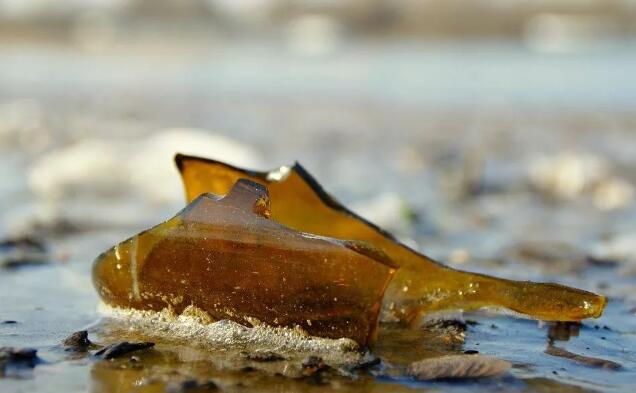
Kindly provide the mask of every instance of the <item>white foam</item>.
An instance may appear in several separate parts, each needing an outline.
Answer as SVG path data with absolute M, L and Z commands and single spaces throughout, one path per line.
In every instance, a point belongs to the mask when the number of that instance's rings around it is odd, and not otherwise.
M 332 339 L 311 336 L 299 328 L 274 327 L 258 322 L 251 328 L 229 320 L 211 321 L 206 313 L 191 306 L 178 316 L 170 308 L 156 312 L 112 307 L 101 303 L 98 309 L 112 322 L 123 322 L 127 332 L 140 334 L 211 350 L 226 349 L 250 351 L 271 351 L 296 357 L 309 354 L 321 356 L 326 363 L 333 365 L 341 365 L 354 363 L 360 359 L 362 355 L 356 342 L 348 338 Z

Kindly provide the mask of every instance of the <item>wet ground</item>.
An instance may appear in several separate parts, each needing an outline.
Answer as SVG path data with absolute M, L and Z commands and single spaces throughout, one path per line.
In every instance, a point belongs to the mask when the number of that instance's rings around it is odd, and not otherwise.
M 636 59 L 630 50 L 556 56 L 534 53 L 512 44 L 482 44 L 463 47 L 421 44 L 355 45 L 324 59 L 307 59 L 270 46 L 202 48 L 195 43 L 170 56 L 154 47 L 139 53 L 134 45 L 97 54 L 63 46 L 9 45 L 0 46 L 0 237 L 7 240 L 0 251 L 0 346 L 37 348 L 39 358 L 34 367 L 9 367 L 0 381 L 1 391 L 176 391 L 211 388 L 211 383 L 227 391 L 406 391 L 415 389 L 437 391 L 497 390 L 514 391 L 633 391 L 636 374 L 636 227 L 635 188 L 636 114 L 632 110 L 636 89 L 628 72 Z M 124 323 L 102 319 L 90 278 L 90 263 L 99 253 L 119 241 L 174 214 L 183 204 L 179 180 L 169 161 L 173 152 L 196 153 L 266 170 L 298 159 L 334 195 L 358 212 L 394 232 L 408 244 L 455 267 L 513 278 L 561 282 L 610 296 L 604 317 L 575 326 L 555 325 L 484 312 L 443 316 L 463 323 L 426 325 L 414 330 L 384 324 L 373 352 L 382 362 L 361 370 L 330 370 L 317 377 L 284 376 L 304 360 L 292 357 L 264 365 L 246 358 L 246 354 L 259 348 L 202 348 L 130 328 Z M 513 368 L 502 376 L 479 380 L 420 382 L 404 375 L 405 366 L 419 359 L 475 351 L 512 362 Z M 94 343 L 152 340 L 156 347 L 111 361 L 65 350 L 59 343 L 68 335 L 83 328 Z M 187 132 L 174 127 L 195 127 Z

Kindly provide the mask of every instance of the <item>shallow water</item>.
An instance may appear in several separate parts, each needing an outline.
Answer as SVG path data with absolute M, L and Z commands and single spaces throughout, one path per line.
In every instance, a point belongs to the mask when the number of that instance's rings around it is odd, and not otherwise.
M 136 55 L 123 59 L 120 52 L 103 57 L 59 48 L 0 48 L 0 102 L 3 106 L 0 165 L 1 234 L 5 237 L 21 231 L 43 237 L 49 251 L 50 264 L 0 270 L 0 321 L 17 321 L 0 324 L 0 346 L 35 347 L 43 362 L 0 381 L 1 391 L 162 391 L 185 379 L 211 380 L 228 391 L 406 391 L 417 389 L 436 391 L 500 390 L 527 391 L 632 391 L 636 373 L 636 268 L 636 247 L 617 250 L 615 243 L 631 244 L 636 232 L 634 199 L 627 197 L 612 210 L 604 210 L 600 188 L 613 178 L 635 185 L 636 115 L 629 110 L 636 90 L 626 72 L 633 60 L 630 50 L 593 59 L 595 54 L 547 58 L 515 46 L 490 44 L 466 49 L 396 45 L 376 48 L 362 46 L 332 60 L 314 63 L 294 58 L 284 62 L 279 47 L 173 59 L 161 72 L 151 67 L 154 59 Z M 206 128 L 255 150 L 264 169 L 299 159 L 332 193 L 364 215 L 394 231 L 409 244 L 459 268 L 521 279 L 554 281 L 610 295 L 610 301 L 602 319 L 585 321 L 572 335 L 550 333 L 552 325 L 485 312 L 449 316 L 469 321 L 464 340 L 450 338 L 448 330 L 401 328 L 384 324 L 373 352 L 384 363 L 366 372 L 328 374 L 321 380 L 275 376 L 281 367 L 298 367 L 299 358 L 259 367 L 247 363 L 240 349 L 204 349 L 127 329 L 125 323 L 114 330 L 97 311 L 98 300 L 90 281 L 91 260 L 111 245 L 175 213 L 183 204 L 179 190 L 160 201 L 150 196 L 167 182 L 135 187 L 119 167 L 69 181 L 51 193 L 38 194 L 29 184 L 29 171 L 45 154 L 83 140 L 98 138 L 142 148 L 159 129 L 182 125 Z M 418 382 L 402 375 L 407 364 L 418 359 L 473 350 L 513 362 L 512 371 L 500 378 L 454 382 Z M 58 344 L 65 336 L 87 327 L 92 341 L 105 344 L 116 340 L 153 339 L 158 346 L 138 354 L 139 360 L 102 361 L 65 352 Z M 566 171 L 584 183 L 580 190 L 564 197 L 533 183 L 528 173 L 540 157 L 557 158 L 570 151 L 576 158 L 562 169 L 555 162 L 551 172 Z M 579 354 L 613 361 L 622 365 L 620 370 L 592 367 L 545 353 L 552 334 L 554 346 Z M 594 180 L 576 171 L 590 154 L 606 166 Z M 544 255 L 527 258 L 516 252 L 528 241 Z M 263 67 L 251 71 L 236 66 L 254 57 Z M 118 184 L 111 194 L 96 196 L 94 190 L 106 184 Z M 29 111 L 14 109 L 18 99 L 31 98 Z M 177 177 L 176 171 L 159 175 L 158 179 Z M 294 64 L 291 74 L 281 64 Z M 610 262 L 592 262 L 590 255 Z M 476 83 L 464 71 L 477 75 Z M 16 116 L 8 126 L 9 112 Z

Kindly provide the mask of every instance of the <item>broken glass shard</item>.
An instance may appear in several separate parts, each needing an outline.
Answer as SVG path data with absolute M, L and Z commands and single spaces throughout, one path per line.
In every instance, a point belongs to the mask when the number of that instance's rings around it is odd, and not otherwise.
M 279 223 L 303 232 L 340 239 L 350 239 L 368 242 L 388 255 L 399 267 L 387 290 L 384 303 L 385 317 L 413 323 L 419 320 L 419 316 L 430 312 L 455 309 L 468 311 L 484 307 L 501 307 L 534 318 L 551 321 L 576 321 L 586 318 L 600 316 L 606 304 L 606 298 L 589 292 L 557 284 L 510 280 L 452 269 L 400 243 L 392 235 L 350 211 L 327 193 L 311 175 L 300 165 L 286 166 L 267 173 L 242 169 L 212 160 L 193 156 L 177 155 L 176 162 L 183 180 L 188 201 L 194 200 L 202 193 L 224 194 L 240 179 L 247 179 L 267 186 L 271 195 L 271 218 Z
M 348 337 L 365 346 L 373 339 L 384 293 L 396 267 L 385 254 L 364 242 L 336 239 L 303 233 L 286 227 L 271 219 L 270 203 L 266 186 L 247 180 L 238 178 L 233 188 L 225 190 L 222 197 L 207 193 L 200 195 L 174 217 L 117 245 L 97 258 L 93 270 L 94 283 L 103 301 L 112 306 L 158 311 L 168 307 L 179 313 L 192 304 L 206 312 L 215 320 L 228 319 L 247 325 L 262 322 L 274 326 L 301 327 L 310 334 L 330 338 Z

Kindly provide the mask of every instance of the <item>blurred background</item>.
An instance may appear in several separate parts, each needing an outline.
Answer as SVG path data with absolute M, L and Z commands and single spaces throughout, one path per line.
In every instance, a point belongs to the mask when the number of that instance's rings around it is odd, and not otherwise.
M 171 157 L 178 152 L 202 155 L 254 169 L 269 169 L 298 160 L 334 195 L 357 212 L 398 235 L 406 244 L 457 267 L 521 279 L 557 281 L 613 296 L 605 321 L 614 329 L 615 346 L 594 336 L 573 344 L 624 364 L 635 353 L 622 344 L 635 337 L 636 283 L 636 76 L 636 0 L 61 0 L 0 0 L 0 295 L 0 317 L 27 322 L 0 338 L 3 345 L 50 345 L 61 336 L 95 320 L 96 297 L 90 283 L 90 262 L 104 249 L 171 216 L 184 206 L 184 194 Z M 613 376 L 576 369 L 552 374 L 549 365 L 515 372 L 587 385 L 629 383 L 629 373 Z M 523 352 L 504 338 L 490 352 L 524 363 Z M 542 354 L 542 338 L 527 349 Z M 41 388 L 53 374 L 33 382 Z M 35 264 L 47 267 L 21 268 Z
M 466 231 L 476 240 L 476 229 L 493 229 L 499 234 L 525 236 L 533 221 L 542 233 L 553 230 L 572 241 L 580 241 L 580 233 L 560 230 L 578 220 L 599 219 L 592 237 L 631 224 L 634 190 L 636 67 L 636 0 L 479 1 L 237 0 L 0 0 L 0 172 L 1 232 L 8 234 L 113 227 L 135 231 L 177 211 L 183 204 L 181 186 L 170 157 L 176 152 L 199 154 L 262 170 L 299 160 L 331 191 L 362 213 L 419 244 L 435 247 Z M 472 207 L 484 217 L 469 220 L 457 211 Z M 407 223 L 395 219 L 396 212 L 407 210 Z M 512 218 L 500 199 L 511 200 Z M 502 245 L 488 241 L 490 254 Z M 526 211 L 529 217 L 513 219 Z

